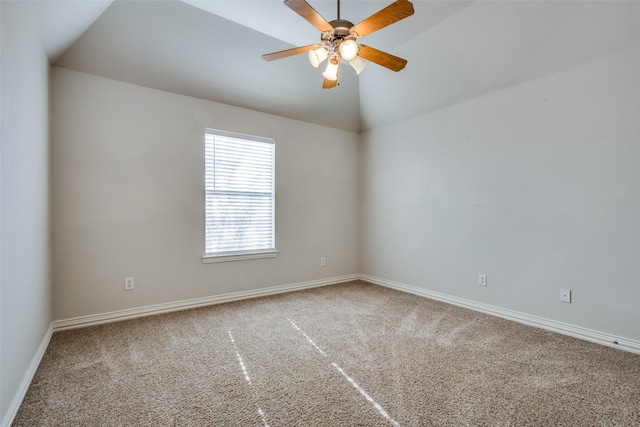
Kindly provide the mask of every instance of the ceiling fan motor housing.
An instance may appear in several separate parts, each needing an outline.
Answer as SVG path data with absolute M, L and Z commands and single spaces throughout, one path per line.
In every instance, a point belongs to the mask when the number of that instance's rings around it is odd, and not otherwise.
M 350 34 L 350 30 L 354 25 L 353 23 L 347 20 L 340 19 L 329 22 L 329 23 L 335 30 L 335 35 L 342 37 L 348 36 Z
M 334 31 L 330 33 L 323 33 L 321 37 L 321 41 L 330 43 L 339 40 L 343 40 L 351 36 L 350 30 L 354 25 L 353 23 L 347 20 L 340 19 L 332 21 L 328 23 L 333 27 Z

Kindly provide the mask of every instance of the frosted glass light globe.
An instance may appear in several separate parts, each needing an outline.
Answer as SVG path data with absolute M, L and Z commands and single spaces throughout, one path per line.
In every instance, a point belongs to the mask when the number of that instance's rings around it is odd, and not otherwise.
M 339 49 L 342 58 L 348 61 L 354 59 L 357 55 L 358 51 L 358 47 L 357 43 L 353 40 L 346 40 L 340 44 Z

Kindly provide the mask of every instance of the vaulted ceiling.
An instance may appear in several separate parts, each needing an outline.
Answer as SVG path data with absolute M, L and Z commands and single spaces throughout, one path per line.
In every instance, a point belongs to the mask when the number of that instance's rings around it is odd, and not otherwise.
M 359 77 L 350 67 L 343 67 L 338 88 L 321 90 L 322 70 L 312 68 L 304 54 L 272 62 L 261 61 L 262 54 L 317 42 L 320 33 L 278 0 L 186 1 L 32 1 L 46 50 L 52 63 L 59 66 L 139 85 L 206 99 L 351 131 L 363 131 L 423 114 L 475 97 L 579 65 L 640 44 L 640 1 L 496 1 L 414 0 L 415 15 L 364 38 L 367 44 L 408 59 L 408 66 L 398 74 L 370 63 Z M 342 0 L 341 18 L 357 23 L 393 1 Z M 336 19 L 336 1 L 306 0 L 328 20 Z

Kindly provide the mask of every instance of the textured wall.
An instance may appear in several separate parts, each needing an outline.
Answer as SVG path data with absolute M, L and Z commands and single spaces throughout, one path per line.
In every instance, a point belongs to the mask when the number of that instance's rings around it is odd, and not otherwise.
M 357 192 L 358 134 L 334 129 L 119 82 L 61 68 L 53 67 L 53 172 L 52 177 L 53 213 L 54 319 L 62 319 L 148 305 L 357 273 L 357 231 L 358 209 Z M 208 264 L 201 263 L 204 246 L 204 127 L 274 138 L 276 142 L 276 246 L 279 251 L 278 258 Z M 123 279 L 129 276 L 135 277 L 135 291 L 123 291 Z M 326 257 L 327 267 L 320 267 L 319 258 Z
M 640 143 L 640 50 L 639 46 L 599 60 L 406 121 L 374 130 L 362 135 L 361 160 L 362 177 L 361 269 L 363 273 L 636 340 L 640 339 L 640 284 Z M 573 304 L 559 303 L 559 288 L 572 288 Z M 478 273 L 488 273 L 488 288 L 478 286 Z

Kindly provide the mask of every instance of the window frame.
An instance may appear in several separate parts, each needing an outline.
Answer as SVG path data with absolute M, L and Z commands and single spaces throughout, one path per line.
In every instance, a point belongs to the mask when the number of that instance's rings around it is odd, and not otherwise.
M 278 256 L 278 251 L 276 247 L 275 215 L 276 207 L 275 168 L 276 168 L 275 155 L 275 140 L 271 138 L 238 133 L 210 128 L 205 128 L 204 137 L 204 200 L 205 204 L 204 211 L 204 248 L 202 258 L 202 263 L 214 263 L 256 259 L 272 258 Z M 207 253 L 207 224 L 208 220 L 206 203 L 208 195 L 207 182 L 207 135 L 217 136 L 273 145 L 272 162 L 272 185 L 271 196 L 272 194 L 271 225 L 273 247 L 266 249 L 256 249 L 211 253 Z

